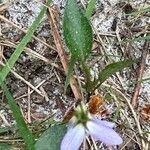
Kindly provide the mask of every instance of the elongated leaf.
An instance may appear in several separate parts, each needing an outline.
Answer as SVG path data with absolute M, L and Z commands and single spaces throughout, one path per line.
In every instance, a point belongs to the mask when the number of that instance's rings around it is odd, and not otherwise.
M 18 59 L 20 55 L 29 41 L 30 41 L 33 34 L 40 23 L 41 20 L 46 12 L 47 9 L 44 5 L 44 7 L 39 14 L 35 20 L 32 24 L 27 33 L 22 40 L 17 46 L 14 52 L 11 56 L 10 58 L 3 69 L 2 69 L 0 73 L 1 79 L 3 81 L 4 81 L 6 77 L 10 71 L 10 70 L 14 65 L 15 63 Z M 51 1 L 52 0 L 48 0 L 47 5 L 49 5 Z
M 0 143 L 0 150 L 11 150 L 12 149 L 11 145 L 4 143 Z
M 78 7 L 76 0 L 67 0 L 67 1 L 64 14 L 64 20 L 63 24 L 64 36 L 66 44 L 69 49 L 71 53 L 72 57 L 78 58 L 78 59 L 83 61 L 84 60 L 88 57 L 92 47 L 93 36 L 92 33 L 92 29 L 88 20 L 85 15 Z
M 43 8 L 38 16 L 29 29 L 27 33 L 23 39 L 18 45 L 15 51 L 10 58 L 3 69 L 1 70 L 0 75 L 0 83 L 3 90 L 5 94 L 8 101 L 8 103 L 12 111 L 18 126 L 20 132 L 22 137 L 26 143 L 27 149 L 32 150 L 34 150 L 34 142 L 35 142 L 33 137 L 25 122 L 23 118 L 20 110 L 12 96 L 12 95 L 7 88 L 7 87 L 3 82 L 8 74 L 11 68 L 12 68 L 19 57 L 26 45 L 31 39 L 31 37 L 38 26 L 45 13 L 47 8 L 44 5 L 44 8 Z M 48 3 L 46 4 L 50 4 L 51 0 L 48 0 Z
M 28 150 L 34 150 L 34 145 L 35 141 L 32 134 L 28 128 L 26 124 L 19 108 L 14 99 L 12 95 L 5 84 L 2 81 L 0 77 L 1 82 L 1 86 L 4 92 L 4 94 L 5 94 L 9 105 L 12 111 L 14 117 L 17 123 L 18 128 L 20 132 L 21 136 L 24 140 L 26 144 Z
M 55 125 L 51 127 L 44 132 L 36 143 L 35 146 L 36 150 L 60 150 L 60 144 L 63 137 L 66 132 L 66 125 L 62 124 L 64 125 L 59 124 L 61 125 Z
M 96 0 L 90 0 L 90 1 L 87 7 L 86 11 L 86 15 L 89 19 L 90 18 L 94 9 L 96 2 Z
M 99 73 L 99 77 L 96 81 L 95 83 L 97 84 L 97 82 L 99 86 L 101 84 L 112 75 L 121 70 L 124 69 L 124 68 L 129 66 L 136 62 L 137 61 L 134 61 L 130 59 L 126 60 L 113 63 L 108 65 Z

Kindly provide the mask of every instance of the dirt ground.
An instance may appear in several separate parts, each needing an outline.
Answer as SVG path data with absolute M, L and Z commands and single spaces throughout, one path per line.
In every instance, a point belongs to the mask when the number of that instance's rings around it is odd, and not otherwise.
M 150 32 L 150 12 L 146 12 L 135 15 L 128 15 L 129 13 L 141 10 L 150 6 L 150 2 L 147 0 L 131 0 L 127 1 L 119 0 L 97 0 L 97 4 L 95 9 L 91 18 L 91 23 L 93 27 L 94 37 L 93 48 L 88 62 L 91 67 L 93 75 L 96 76 L 99 70 L 103 69 L 105 65 L 117 61 L 129 58 L 138 59 L 139 63 L 116 74 L 109 78 L 95 93 L 103 96 L 105 107 L 109 114 L 103 118 L 115 121 L 117 125 L 117 129 L 124 141 L 122 146 L 113 148 L 115 149 L 126 150 L 130 149 L 137 150 L 141 148 L 140 138 L 150 142 L 150 135 L 146 132 L 149 132 L 150 111 L 146 114 L 147 110 L 150 106 L 150 79 L 141 83 L 140 90 L 136 104 L 136 108 L 133 113 L 127 101 L 131 101 L 133 95 L 135 90 L 136 81 L 137 81 L 142 58 L 144 51 L 148 51 L 144 57 L 144 72 L 141 79 L 150 78 L 150 46 L 145 48 L 145 41 L 123 42 L 119 42 L 128 39 L 132 39 L 141 36 L 147 36 Z M 64 95 L 64 90 L 65 74 L 59 57 L 57 51 L 57 47 L 54 41 L 53 32 L 46 15 L 45 17 L 36 31 L 34 35 L 40 40 L 33 38 L 19 58 L 12 71 L 8 76 L 6 81 L 9 88 L 10 88 L 17 103 L 20 107 L 23 115 L 27 123 L 31 124 L 37 121 L 41 121 L 47 118 L 52 118 L 57 121 L 60 121 L 63 117 L 65 113 L 76 101 L 70 87 L 67 93 L 68 94 Z M 39 13 L 44 2 L 41 0 L 17 0 L 5 1 L 3 0 L 0 6 L 0 15 L 4 17 L 0 17 L 0 58 L 1 64 L 8 60 L 15 49 L 15 48 L 25 34 L 24 30 L 27 30 L 32 23 L 34 19 Z M 2 90 L 0 92 L 0 127 L 6 127 L 15 124 L 14 120 Z M 62 28 L 62 20 L 65 4 L 65 0 L 54 0 L 52 8 L 53 11 L 57 17 L 57 25 L 63 42 Z M 76 70 L 79 80 L 81 80 L 81 84 L 84 83 L 84 78 L 80 70 Z M 87 0 L 81 0 L 79 4 L 83 9 L 87 6 Z M 69 54 L 64 42 L 63 45 L 69 59 Z M 139 135 L 139 129 L 144 133 L 142 138 Z M 100 145 L 99 145 L 99 149 L 108 149 Z M 137 114 L 137 118 L 135 119 L 134 113 Z M 140 129 L 136 126 L 140 124 Z

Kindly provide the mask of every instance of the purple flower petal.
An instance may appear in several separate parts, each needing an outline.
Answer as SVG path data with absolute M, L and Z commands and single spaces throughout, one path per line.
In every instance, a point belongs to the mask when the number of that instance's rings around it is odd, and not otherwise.
M 92 117 L 92 121 L 98 124 L 99 125 L 101 125 L 106 126 L 110 128 L 114 128 L 115 127 L 115 123 L 103 120 L 102 120 L 98 118 L 94 117 L 93 119 Z
M 112 129 L 106 126 L 101 125 L 91 121 L 88 121 L 87 124 L 87 126 L 89 134 L 97 140 L 99 140 L 106 144 L 107 145 L 118 145 L 122 143 L 123 142 L 120 136 Z
M 80 146 L 84 139 L 85 135 L 85 129 L 83 125 L 81 124 L 79 124 L 73 128 L 69 129 L 63 139 L 61 143 L 61 150 L 78 150 Z
M 72 117 L 69 122 L 68 121 L 67 128 L 68 130 L 75 127 L 77 121 L 76 117 Z

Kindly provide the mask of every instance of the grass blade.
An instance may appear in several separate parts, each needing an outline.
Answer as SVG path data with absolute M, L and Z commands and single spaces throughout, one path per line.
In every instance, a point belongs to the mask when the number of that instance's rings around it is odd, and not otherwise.
M 90 0 L 90 1 L 86 9 L 86 14 L 87 18 L 90 18 L 93 12 L 96 2 L 96 0 Z
M 139 82 L 143 82 L 148 81 L 150 82 L 150 77 L 143 79 Z
M 11 145 L 10 145 L 6 143 L 0 143 L 0 150 L 11 150 L 12 149 Z
M 6 97 L 9 105 L 12 111 L 14 117 L 17 123 L 18 128 L 21 134 L 21 136 L 24 140 L 28 150 L 34 150 L 34 147 L 35 141 L 32 134 L 28 128 L 26 124 L 19 108 L 14 99 L 12 95 L 5 84 L 2 81 L 0 77 L 1 86 Z
M 22 137 L 24 140 L 28 150 L 32 150 L 36 149 L 34 147 L 35 142 L 34 138 L 32 134 L 28 128 L 26 124 L 19 108 L 14 99 L 12 95 L 5 84 L 3 82 L 7 76 L 10 71 L 10 70 L 14 65 L 18 59 L 20 55 L 29 41 L 31 40 L 32 36 L 39 24 L 40 24 L 41 20 L 46 12 L 47 8 L 46 9 L 45 5 L 35 20 L 32 24 L 27 33 L 22 40 L 18 45 L 3 69 L 1 70 L 0 75 L 0 83 L 6 97 L 8 101 L 8 103 L 12 111 L 14 117 L 17 123 L 17 125 Z M 47 5 L 49 5 L 51 1 L 52 0 L 48 0 Z
M 14 52 L 11 56 L 10 58 L 3 69 L 1 70 L 0 75 L 2 82 L 3 82 L 10 71 L 10 70 L 14 65 L 18 59 L 20 55 L 29 41 L 31 40 L 33 34 L 40 23 L 41 20 L 46 12 L 47 8 L 44 6 L 44 7 L 39 14 L 35 20 L 32 24 L 27 33 L 22 40 L 17 46 Z M 48 0 L 47 5 L 49 5 L 51 1 L 52 0 Z

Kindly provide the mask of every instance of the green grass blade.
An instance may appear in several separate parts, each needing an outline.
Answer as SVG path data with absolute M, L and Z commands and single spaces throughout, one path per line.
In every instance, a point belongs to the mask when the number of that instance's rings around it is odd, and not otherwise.
M 18 59 L 20 55 L 29 41 L 31 40 L 33 34 L 40 23 L 41 20 L 46 12 L 47 9 L 44 5 L 44 7 L 39 14 L 35 20 L 32 24 L 30 28 L 29 28 L 27 33 L 22 40 L 17 46 L 14 52 L 11 56 L 10 58 L 3 69 L 2 69 L 0 73 L 1 79 L 3 81 L 4 81 L 6 77 L 10 71 L 10 70 L 14 65 Z M 51 1 L 52 0 L 48 0 L 47 5 L 49 5 Z
M 0 150 L 12 150 L 12 146 L 6 143 L 0 143 Z
M 90 0 L 90 1 L 86 9 L 86 14 L 87 18 L 90 18 L 93 12 L 96 2 L 96 0 Z
M 28 128 L 26 124 L 19 108 L 14 99 L 12 95 L 5 84 L 2 81 L 0 77 L 1 86 L 6 97 L 9 105 L 12 111 L 14 117 L 17 123 L 18 128 L 21 134 L 21 136 L 24 140 L 28 150 L 32 150 L 36 149 L 34 147 L 35 142 L 34 138 L 32 134 Z

